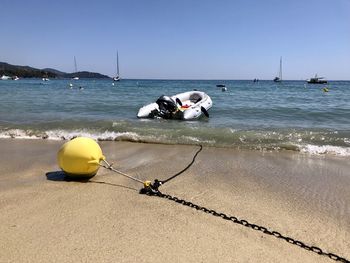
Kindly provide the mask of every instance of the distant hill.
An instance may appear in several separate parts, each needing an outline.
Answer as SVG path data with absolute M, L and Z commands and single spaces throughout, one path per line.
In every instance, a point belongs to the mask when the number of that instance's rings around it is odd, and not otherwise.
M 55 78 L 56 76 L 55 74 L 31 67 L 27 66 L 23 66 L 13 65 L 3 62 L 0 62 L 0 75 L 15 76 L 21 77 L 24 78 L 31 78 L 29 77 L 37 78 L 41 78 L 44 76 L 46 76 L 50 78 Z
M 99 73 L 90 72 L 86 71 L 78 71 L 80 72 L 72 73 L 67 73 L 63 76 L 66 78 L 71 78 L 75 77 L 84 78 L 110 78 L 109 76 L 103 75 Z
M 51 68 L 39 69 L 27 66 L 12 65 L 4 62 L 0 62 L 0 76 L 4 75 L 11 76 L 17 76 L 21 78 L 40 78 L 44 77 L 53 78 L 70 78 L 74 77 L 85 78 L 110 78 L 109 76 L 98 73 L 92 72 L 84 71 L 73 73 L 68 73 L 59 71 Z
M 49 68 L 43 68 L 45 69 L 41 69 L 46 72 L 50 72 L 57 75 L 58 76 L 65 76 L 63 75 L 68 74 L 66 73 L 55 69 Z

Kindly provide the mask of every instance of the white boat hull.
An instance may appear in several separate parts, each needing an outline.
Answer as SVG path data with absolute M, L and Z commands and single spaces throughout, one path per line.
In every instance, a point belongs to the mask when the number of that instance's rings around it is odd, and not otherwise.
M 161 112 L 160 105 L 155 102 L 144 106 L 140 108 L 137 117 L 140 118 L 158 118 L 156 117 L 174 119 L 189 120 L 194 120 L 199 118 L 203 116 L 212 106 L 212 101 L 210 97 L 206 93 L 199 91 L 189 91 L 172 96 L 171 98 L 176 104 L 176 109 L 169 114 L 165 117 L 162 116 L 162 114 L 157 114 Z
M 8 80 L 12 78 L 9 76 L 3 75 L 1 78 L 1 80 Z

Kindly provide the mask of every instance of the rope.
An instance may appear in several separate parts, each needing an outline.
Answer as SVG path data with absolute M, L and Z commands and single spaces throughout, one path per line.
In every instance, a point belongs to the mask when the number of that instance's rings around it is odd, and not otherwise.
M 126 174 L 112 167 L 113 164 L 109 164 L 106 160 L 103 160 L 107 166 L 100 164 L 100 166 L 117 173 L 123 176 L 138 182 L 144 184 L 146 183 L 144 182 L 139 179 Z
M 143 193 L 146 188 L 148 192 L 149 191 L 158 191 L 158 187 L 167 182 L 175 178 L 190 168 L 193 164 L 194 163 L 197 156 L 202 150 L 202 145 L 199 145 L 200 148 L 197 151 L 193 157 L 192 161 L 183 169 L 179 172 L 163 181 L 160 181 L 156 179 L 154 183 L 152 185 L 151 181 L 142 181 L 139 179 L 131 176 L 116 169 L 111 166 L 114 164 L 110 164 L 105 160 L 102 161 L 107 165 L 98 164 L 102 167 L 106 169 L 110 170 L 130 179 L 138 182 L 143 184 L 145 186 L 139 191 Z
M 173 179 L 184 172 L 192 166 L 195 161 L 195 160 L 197 156 L 202 150 L 202 145 L 199 145 L 200 148 L 197 151 L 193 157 L 193 158 L 190 164 L 185 167 L 184 169 L 172 176 L 165 180 L 161 181 L 161 184 L 164 184 L 169 181 Z

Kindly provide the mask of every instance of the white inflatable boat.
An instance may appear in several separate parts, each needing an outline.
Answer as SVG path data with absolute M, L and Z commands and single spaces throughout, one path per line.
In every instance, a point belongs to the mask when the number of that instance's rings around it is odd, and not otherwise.
M 140 118 L 157 118 L 172 119 L 191 120 L 200 118 L 203 115 L 209 117 L 208 111 L 212 106 L 212 101 L 210 97 L 205 93 L 200 91 L 190 91 L 182 93 L 169 97 L 164 95 L 158 98 L 159 99 L 155 102 L 147 105 L 140 108 L 137 117 Z

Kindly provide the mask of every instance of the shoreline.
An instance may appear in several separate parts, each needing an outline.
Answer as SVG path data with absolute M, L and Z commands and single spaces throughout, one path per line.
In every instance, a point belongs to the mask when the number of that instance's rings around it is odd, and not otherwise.
M 299 248 L 281 240 L 179 204 L 160 198 L 139 195 L 138 190 L 143 186 L 101 168 L 89 183 L 63 181 L 58 178 L 48 178 L 47 173 L 59 171 L 56 159 L 57 150 L 66 141 L 36 140 L 15 140 L 1 139 L 0 171 L 0 231 L 4 234 L 0 238 L 0 261 L 11 262 L 83 261 L 154 262 L 243 262 L 330 262 L 328 258 Z M 311 156 L 293 152 L 261 152 L 204 146 L 192 166 L 182 174 L 160 187 L 161 191 L 226 214 L 257 224 L 346 258 L 350 259 L 350 195 L 348 191 L 349 180 L 347 158 L 332 156 Z M 180 171 L 190 163 L 199 147 L 188 145 L 173 145 L 142 143 L 99 141 L 101 148 L 108 161 L 114 163 L 116 168 L 142 180 L 166 179 Z
M 348 158 L 350 155 L 350 147 L 342 145 L 343 146 L 328 144 L 321 145 L 305 143 L 307 144 L 296 144 L 293 142 L 286 143 L 282 142 L 276 145 L 258 145 L 220 144 L 212 144 L 212 142 L 196 140 L 189 138 L 187 138 L 192 140 L 181 143 L 176 141 L 166 140 L 158 140 L 155 136 L 154 138 L 145 136 L 145 137 L 139 134 L 131 132 L 125 132 L 121 133 L 112 131 L 106 133 L 96 134 L 88 132 L 78 132 L 70 134 L 68 131 L 64 136 L 64 131 L 57 130 L 56 132 L 63 134 L 54 136 L 51 133 L 50 136 L 43 131 L 40 136 L 37 134 L 25 135 L 25 130 L 16 129 L 12 129 L 0 135 L 0 140 L 43 140 L 59 142 L 63 143 L 77 137 L 88 137 L 93 139 L 98 142 L 119 142 L 132 143 L 153 144 L 157 144 L 169 146 L 173 145 L 190 146 L 196 146 L 201 145 L 204 147 L 222 149 L 229 149 L 235 151 L 255 151 L 263 153 L 275 153 L 292 152 L 302 154 L 309 156 L 326 156 L 344 158 Z

